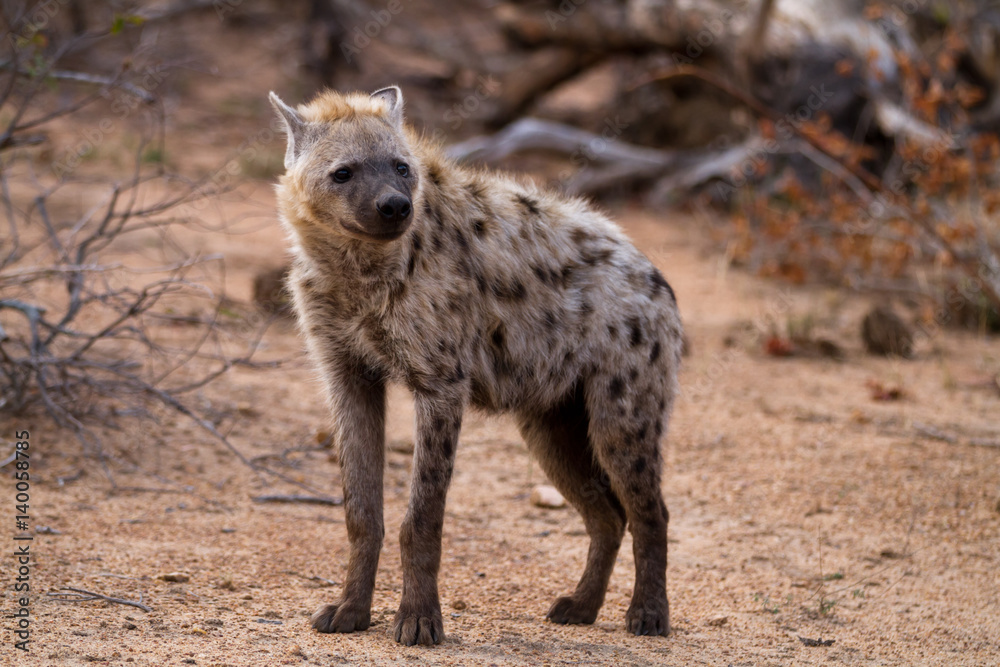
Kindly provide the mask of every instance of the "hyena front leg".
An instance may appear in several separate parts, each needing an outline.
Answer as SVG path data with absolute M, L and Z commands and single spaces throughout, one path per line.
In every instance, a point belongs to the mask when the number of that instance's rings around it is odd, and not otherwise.
M 402 600 L 394 621 L 393 635 L 397 642 L 407 645 L 422 644 L 429 645 L 441 642 L 444 636 L 437 580 L 441 556 L 441 544 L 446 495 L 451 478 L 465 400 L 459 395 L 429 395 L 417 393 L 416 398 L 416 418 L 417 440 L 414 456 L 409 506 L 401 527 L 400 542 L 403 576 Z
M 342 358 L 324 361 L 324 371 L 333 384 L 331 395 L 342 478 L 347 531 L 350 543 L 350 555 L 343 595 L 339 602 L 322 606 L 311 617 L 313 627 L 322 632 L 352 632 L 369 628 L 373 589 L 384 534 L 383 513 L 383 482 L 385 426 L 385 383 L 381 374 L 363 364 Z

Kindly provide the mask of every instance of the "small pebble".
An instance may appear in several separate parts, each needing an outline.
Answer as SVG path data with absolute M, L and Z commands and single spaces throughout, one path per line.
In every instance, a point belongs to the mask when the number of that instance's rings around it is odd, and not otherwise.
M 165 582 L 184 583 L 190 581 L 190 575 L 182 572 L 171 572 L 173 573 L 160 574 L 157 578 Z
M 537 485 L 531 492 L 530 500 L 533 505 L 544 508 L 555 509 L 561 508 L 566 506 L 566 500 L 554 487 L 546 485 Z

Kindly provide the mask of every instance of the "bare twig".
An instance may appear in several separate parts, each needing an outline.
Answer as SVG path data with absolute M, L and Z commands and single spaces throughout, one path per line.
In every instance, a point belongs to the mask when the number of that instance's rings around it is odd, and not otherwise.
M 253 502 L 260 503 L 285 503 L 316 504 L 330 506 L 340 506 L 344 501 L 340 498 L 298 495 L 294 494 L 288 495 L 275 494 L 271 495 L 255 496 L 251 498 Z
M 113 597 L 79 588 L 71 587 L 62 587 L 57 591 L 48 593 L 48 596 L 57 601 L 66 602 L 82 602 L 96 600 L 102 600 L 111 603 L 126 605 L 136 607 L 147 613 L 153 611 L 152 608 L 144 604 L 140 601 L 136 601 Z
M 957 442 L 957 438 L 946 433 L 930 425 L 915 421 L 912 424 L 914 429 L 920 434 L 932 439 L 942 441 L 953 444 Z

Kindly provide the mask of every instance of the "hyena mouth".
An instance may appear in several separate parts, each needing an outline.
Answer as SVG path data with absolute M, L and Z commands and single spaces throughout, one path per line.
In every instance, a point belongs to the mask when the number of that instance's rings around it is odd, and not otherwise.
M 359 227 L 344 225 L 349 232 L 362 240 L 368 240 L 378 242 L 386 242 L 395 240 L 399 238 L 408 230 L 409 226 L 408 221 L 407 224 L 403 224 L 394 229 L 376 231 Z

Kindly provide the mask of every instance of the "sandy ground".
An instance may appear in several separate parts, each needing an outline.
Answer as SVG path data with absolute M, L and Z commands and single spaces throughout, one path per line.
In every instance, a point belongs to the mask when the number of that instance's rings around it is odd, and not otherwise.
M 387 532 L 369 631 L 343 637 L 312 632 L 307 617 L 317 605 L 337 598 L 348 549 L 342 507 L 255 504 L 250 497 L 291 487 L 267 487 L 229 453 L 181 420 L 113 436 L 113 451 L 145 472 L 130 473 L 119 464 L 114 489 L 94 464 L 66 452 L 76 448 L 41 419 L 3 426 L 32 430 L 33 526 L 49 526 L 61 534 L 36 534 L 33 544 L 31 653 L 14 653 L 9 632 L 0 653 L 2 664 L 243 665 L 373 663 L 429 664 L 1000 665 L 1000 395 L 981 381 L 1000 370 L 997 343 L 946 330 L 919 344 L 915 361 L 877 359 L 864 355 L 857 332 L 865 301 L 817 288 L 791 288 L 726 270 L 718 257 L 705 251 L 699 219 L 626 210 L 615 213 L 637 244 L 659 265 L 676 290 L 692 346 L 680 380 L 684 390 L 665 442 L 667 469 L 663 489 L 671 513 L 668 587 L 674 632 L 667 638 L 631 637 L 622 628 L 634 576 L 630 541 L 627 536 L 596 625 L 561 627 L 542 620 L 552 599 L 571 590 L 582 569 L 588 541 L 574 509 L 537 509 L 528 500 L 532 487 L 546 481 L 508 420 L 471 415 L 463 429 L 447 512 L 440 584 L 447 640 L 436 648 L 401 648 L 386 635 L 402 588 L 397 533 L 407 500 L 412 441 L 412 401 L 402 389 L 392 391 L 385 495 Z M 326 419 L 321 397 L 293 326 L 281 323 L 268 331 L 263 356 L 289 360 L 277 371 L 233 371 L 200 395 L 246 456 L 265 456 L 269 466 L 332 495 L 340 495 L 338 466 L 328 451 L 315 447 Z M 235 297 L 246 301 L 253 272 L 281 262 L 281 233 L 267 219 L 272 194 L 263 183 L 250 189 L 245 205 L 252 232 L 220 239 Z M 773 358 L 761 351 L 769 328 L 807 315 L 845 349 L 846 360 Z M 45 595 L 65 585 L 148 603 L 152 612 L 105 602 L 58 602 Z M 865 384 L 871 379 L 904 389 L 902 401 L 876 402 Z M 161 574 L 187 573 L 187 582 L 163 582 Z M 806 646 L 800 638 L 834 641 L 830 646 Z M 4 586 L 3 608 L 12 608 L 13 592 Z M 191 485 L 183 493 L 167 479 Z M 58 484 L 81 469 L 83 477 Z
M 39 417 L 1 425 L 3 443 L 17 430 L 30 429 L 32 446 L 32 636 L 28 655 L 13 650 L 12 620 L 4 618 L 0 665 L 85 665 L 578 664 L 681 665 L 999 665 L 1000 659 L 1000 394 L 990 383 L 1000 370 L 999 343 L 943 328 L 919 343 L 914 361 L 896 361 L 865 356 L 857 333 L 868 301 L 850 293 L 766 282 L 731 269 L 707 246 L 704 219 L 620 209 L 613 214 L 664 273 L 676 291 L 691 343 L 681 376 L 682 393 L 664 445 L 667 465 L 663 489 L 671 514 L 668 585 L 674 630 L 668 638 L 631 637 L 622 628 L 634 576 L 630 540 L 626 536 L 601 614 L 593 626 L 560 627 L 542 620 L 553 598 L 571 591 L 582 571 L 588 540 L 574 509 L 538 509 L 529 502 L 530 490 L 545 480 L 509 421 L 470 414 L 463 428 L 446 518 L 440 586 L 447 638 L 436 648 L 400 648 L 387 634 L 402 588 L 397 532 L 408 499 L 413 403 L 402 389 L 391 394 L 385 491 L 387 536 L 377 583 L 371 629 L 351 636 L 321 635 L 310 629 L 307 618 L 319 604 L 337 599 L 348 550 L 342 507 L 256 504 L 253 495 L 297 490 L 281 481 L 267 486 L 224 448 L 180 418 L 165 416 L 160 424 L 108 435 L 115 487 L 94 461 L 80 457 L 77 443 Z M 293 325 L 279 323 L 267 331 L 261 357 L 286 361 L 274 371 L 236 369 L 194 397 L 245 455 L 332 496 L 341 495 L 337 460 L 319 446 L 328 415 Z M 224 32 L 206 40 L 180 33 L 200 48 L 240 55 L 218 59 L 218 78 L 190 89 L 170 109 L 174 148 L 166 156 L 204 174 L 256 147 L 264 161 L 282 156 L 281 137 L 260 134 L 268 116 L 263 94 L 270 86 L 296 99 L 288 58 L 296 33 L 262 27 L 257 41 Z M 285 260 L 270 186 L 262 179 L 211 205 L 238 222 L 238 234 L 187 239 L 193 249 L 224 252 L 233 310 L 249 314 L 252 276 Z M 845 350 L 845 360 L 767 356 L 762 345 L 770 330 L 808 319 Z M 67 585 L 148 603 L 152 611 L 102 602 L 59 602 L 45 595 Z M 0 564 L 4 613 L 14 606 L 12 558 Z M 903 389 L 902 400 L 872 400 L 869 381 Z M 99 147 L 99 159 L 116 159 L 121 131 Z M 179 571 L 188 581 L 164 581 L 160 576 Z M 5 473 L 4 502 L 15 494 Z M 834 643 L 809 647 L 800 638 Z

